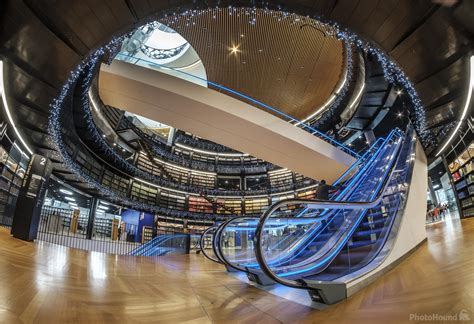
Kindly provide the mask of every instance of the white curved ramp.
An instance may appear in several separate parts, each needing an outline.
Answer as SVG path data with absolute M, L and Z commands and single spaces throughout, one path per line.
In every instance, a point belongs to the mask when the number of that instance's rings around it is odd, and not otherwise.
M 353 157 L 321 139 L 267 112 L 221 93 L 157 71 L 116 60 L 109 66 L 103 64 L 99 79 L 99 94 L 104 103 L 169 125 L 240 151 L 244 152 L 315 179 L 325 179 L 332 182 L 340 175 L 355 161 Z

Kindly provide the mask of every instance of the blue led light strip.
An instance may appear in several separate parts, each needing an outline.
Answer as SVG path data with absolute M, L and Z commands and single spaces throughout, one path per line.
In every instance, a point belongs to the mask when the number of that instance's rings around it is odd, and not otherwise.
M 341 181 L 357 166 L 361 163 L 374 148 L 381 142 L 386 143 L 390 137 L 391 137 L 395 130 L 392 130 L 385 140 L 381 137 L 376 140 L 368 150 L 347 170 L 334 182 L 334 185 L 338 184 Z M 310 237 L 314 234 L 323 226 L 319 222 L 316 226 L 312 226 L 306 234 L 306 238 L 295 245 L 306 244 L 305 246 L 292 256 L 290 256 L 288 261 L 294 258 L 300 254 L 316 237 L 312 238 Z M 341 199 L 344 193 L 349 187 L 355 183 L 353 178 L 350 183 L 343 192 L 339 193 L 335 199 L 333 199 L 337 201 Z M 240 264 L 250 268 L 259 268 L 258 263 L 240 263 Z M 294 218 L 299 218 L 303 216 L 309 210 L 313 209 L 306 207 Z M 289 258 L 286 256 L 284 256 L 267 264 L 272 265 L 276 263 L 281 263 L 284 258 Z M 370 162 L 364 165 L 366 166 L 356 175 L 356 179 L 360 177 L 365 169 L 369 167 L 371 163 Z M 371 158 L 371 162 L 375 158 L 383 147 L 383 143 L 376 151 Z M 273 248 L 276 248 L 285 242 L 289 237 L 288 235 L 285 239 L 276 244 Z M 321 214 L 320 217 L 326 214 L 327 210 Z M 304 243 L 309 239 L 311 241 L 308 243 Z M 301 219 L 297 222 L 301 225 Z M 283 225 L 287 226 L 288 223 Z M 325 226 L 323 229 L 327 227 Z M 229 230 L 228 228 L 225 230 Z M 253 230 L 255 231 L 255 227 Z
M 343 198 L 344 195 L 349 188 L 357 184 L 358 180 L 363 176 L 365 176 L 365 171 L 370 168 L 372 164 L 379 155 L 385 146 L 394 134 L 395 130 L 392 130 L 385 140 L 383 140 L 383 144 L 379 147 L 370 160 L 364 167 L 356 176 L 355 178 L 351 180 L 349 185 L 337 196 L 336 201 Z M 339 211 L 336 211 L 331 220 L 327 222 L 325 226 L 317 234 L 316 232 L 321 228 L 320 224 L 310 232 L 305 234 L 310 238 L 300 250 L 296 253 L 286 259 L 285 262 L 289 262 L 298 256 L 318 237 L 321 232 L 329 226 L 336 216 Z M 280 262 L 283 258 L 279 259 L 281 260 L 274 261 L 268 264 L 275 264 L 276 262 Z M 310 208 L 306 207 L 306 210 L 310 210 Z M 354 191 L 358 188 L 356 187 Z M 310 237 L 314 235 L 314 237 Z
M 356 221 L 349 231 L 349 235 L 339 243 L 335 249 L 326 257 L 324 259 L 308 268 L 303 269 L 285 273 L 278 276 L 285 277 L 296 274 L 307 272 L 316 268 L 328 261 L 338 254 L 343 247 L 347 242 L 358 227 L 362 218 L 364 217 L 368 210 L 364 210 L 364 211 L 360 213 Z M 370 196 L 371 201 L 376 196 L 383 182 L 379 182 L 376 189 Z M 390 170 L 388 166 L 382 178 L 387 177 Z M 392 160 L 392 164 L 396 162 Z M 398 159 L 395 156 L 394 159 Z
M 130 62 L 125 60 L 121 60 L 128 63 L 135 64 L 135 65 L 140 62 L 144 62 L 148 64 L 153 65 L 166 70 L 171 70 L 174 72 L 182 74 L 203 82 L 204 82 L 217 88 L 233 94 L 239 97 L 247 100 L 253 103 L 263 107 L 279 115 L 284 117 L 290 121 L 288 122 L 295 122 L 303 128 L 305 128 L 313 134 L 325 140 L 349 154 L 359 159 L 360 155 L 348 147 L 337 141 L 313 127 L 283 112 L 260 101 L 256 99 L 232 89 L 186 72 L 181 71 L 158 63 L 120 53 L 115 57 L 119 59 L 122 57 L 129 58 L 135 60 L 135 63 Z

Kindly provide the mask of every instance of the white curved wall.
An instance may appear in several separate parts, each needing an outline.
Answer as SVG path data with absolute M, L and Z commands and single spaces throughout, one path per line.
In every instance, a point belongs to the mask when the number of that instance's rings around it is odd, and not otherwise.
M 332 183 L 355 159 L 328 143 L 298 128 L 271 114 L 226 95 L 210 89 L 202 87 L 187 81 L 145 68 L 120 61 L 114 61 L 111 65 L 102 67 L 99 80 L 99 93 L 104 103 L 166 124 L 263 159 L 315 179 L 326 179 Z

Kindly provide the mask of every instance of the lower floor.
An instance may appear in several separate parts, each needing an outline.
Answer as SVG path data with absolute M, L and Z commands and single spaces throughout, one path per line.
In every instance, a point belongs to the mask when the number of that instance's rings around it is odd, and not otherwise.
M 474 219 L 453 219 L 427 226 L 428 240 L 394 269 L 345 301 L 322 310 L 317 310 L 271 294 L 247 284 L 226 273 L 222 266 L 207 260 L 201 255 L 173 255 L 153 258 L 111 255 L 72 249 L 47 243 L 31 243 L 12 238 L 7 229 L 0 229 L 0 323 L 22 323 L 103 322 L 220 323 L 240 322 L 257 323 L 290 323 L 300 322 L 335 323 L 398 323 L 418 321 L 434 316 L 442 317 L 455 315 L 474 320 Z

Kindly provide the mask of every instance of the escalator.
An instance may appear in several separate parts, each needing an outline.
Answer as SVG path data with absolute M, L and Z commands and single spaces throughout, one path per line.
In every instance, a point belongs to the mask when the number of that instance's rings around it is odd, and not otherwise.
M 263 285 L 275 283 L 272 279 L 265 275 L 259 268 L 254 252 L 255 240 L 255 232 L 259 219 L 254 217 L 238 217 L 229 220 L 221 225 L 214 237 L 214 247 L 221 262 L 229 269 L 246 272 L 250 280 Z M 289 208 L 278 210 L 280 217 L 289 220 L 288 216 L 294 216 L 298 218 L 297 225 L 300 231 L 304 231 L 312 235 L 301 236 L 292 234 L 281 238 L 274 247 L 283 253 L 273 253 L 270 263 L 281 262 L 286 259 L 291 259 L 299 255 L 303 256 L 312 250 L 317 240 L 323 240 L 327 234 L 320 232 L 325 229 L 322 222 L 315 222 L 306 216 L 318 214 L 321 219 L 329 219 L 334 213 L 330 211 L 314 210 L 303 205 L 299 206 L 294 205 Z M 342 184 L 332 198 L 335 201 L 344 200 L 358 188 L 364 190 L 361 183 L 364 176 L 374 165 L 374 160 L 383 160 L 389 152 L 388 145 L 399 132 L 393 132 L 385 139 L 378 139 L 365 153 L 359 160 L 355 163 L 336 181 L 335 185 Z M 276 218 L 275 221 L 269 220 L 265 226 L 271 226 L 274 232 L 287 226 Z M 284 253 L 291 250 L 293 253 Z
M 214 238 L 219 226 L 215 225 L 210 227 L 205 230 L 201 236 L 199 245 L 201 253 L 208 259 L 214 262 L 219 263 L 223 263 L 221 260 L 214 251 L 213 244 Z
M 260 218 L 256 233 L 255 254 L 261 271 L 268 277 L 276 282 L 294 288 L 307 289 L 312 299 L 317 302 L 332 304 L 347 297 L 347 284 L 374 270 L 390 252 L 391 246 L 402 218 L 412 173 L 416 140 L 410 127 L 405 133 L 395 130 L 386 138 L 378 153 L 369 162 L 363 173 L 357 180 L 350 183 L 353 189 L 346 188 L 348 193 L 343 199 L 332 201 L 289 199 L 273 204 Z M 296 238 L 305 243 L 303 249 L 283 245 L 279 242 Z M 278 230 L 273 229 L 276 222 L 282 225 Z M 318 227 L 317 231 L 305 229 Z
M 187 242 L 189 238 L 187 234 L 166 234 L 164 235 L 159 235 L 155 237 L 151 240 L 141 245 L 128 253 L 128 255 L 139 256 L 162 256 L 167 254 L 186 253 L 186 248 Z

